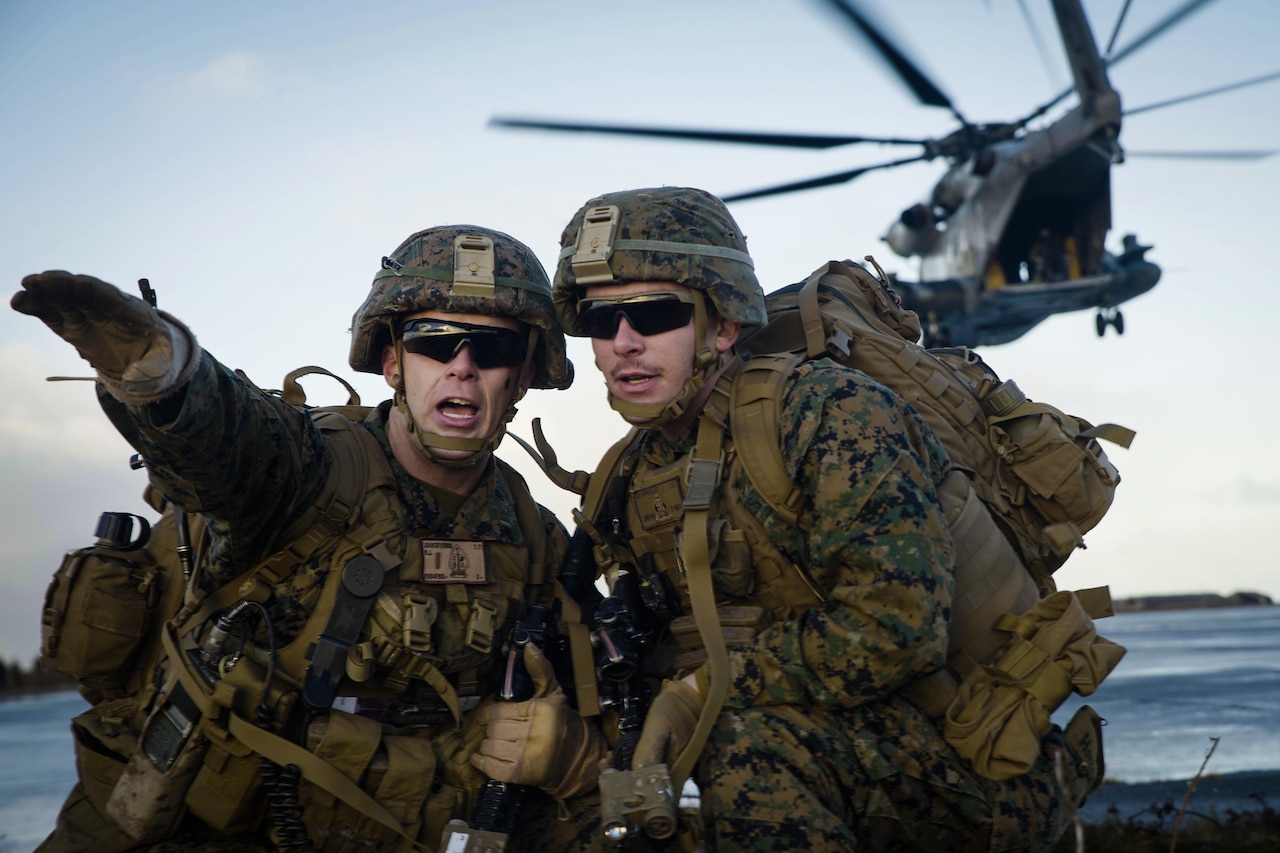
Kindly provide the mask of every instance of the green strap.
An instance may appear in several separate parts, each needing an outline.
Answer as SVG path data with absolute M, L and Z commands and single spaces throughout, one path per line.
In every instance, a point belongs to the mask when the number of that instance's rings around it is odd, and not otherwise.
M 1124 448 L 1129 448 L 1136 435 L 1135 431 L 1117 424 L 1105 423 L 1090 428 L 1080 433 L 1081 436 L 1106 440 Z
M 416 841 L 405 833 L 402 824 L 380 804 L 353 781 L 330 763 L 294 743 L 256 726 L 231 711 L 228 718 L 228 730 L 233 737 L 259 755 L 280 766 L 295 765 L 300 769 L 303 778 L 346 803 L 358 812 L 372 818 L 395 832 L 415 849 L 429 853 L 433 849 Z
M 692 611 L 708 658 L 706 664 L 707 688 L 702 711 L 689 742 L 670 768 L 673 784 L 678 791 L 690 775 L 724 703 L 728 690 L 729 664 L 727 651 L 716 607 L 711 574 L 709 536 L 709 509 L 720 480 L 723 430 L 711 417 L 704 415 L 700 421 L 698 438 L 690 464 L 689 486 L 684 501 L 684 529 L 680 544 L 680 551 L 685 570 Z

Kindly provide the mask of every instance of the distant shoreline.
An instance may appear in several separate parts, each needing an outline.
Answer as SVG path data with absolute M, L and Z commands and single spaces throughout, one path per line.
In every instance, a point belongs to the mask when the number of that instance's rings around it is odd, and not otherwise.
M 1113 599 L 1113 605 L 1116 613 L 1218 608 L 1248 606 L 1274 606 L 1275 602 L 1270 597 L 1260 593 L 1241 591 L 1226 597 L 1215 593 L 1199 593 L 1168 595 L 1150 595 Z
M 1188 804 L 1188 814 L 1195 820 L 1226 817 L 1228 813 L 1251 814 L 1274 808 L 1280 803 L 1280 769 L 1244 771 L 1221 774 L 1207 774 L 1199 779 Z M 1090 824 L 1101 824 L 1117 817 L 1129 821 L 1148 819 L 1157 823 L 1164 806 L 1181 807 L 1190 779 L 1179 779 L 1135 783 L 1107 782 L 1089 797 L 1080 811 L 1081 820 Z

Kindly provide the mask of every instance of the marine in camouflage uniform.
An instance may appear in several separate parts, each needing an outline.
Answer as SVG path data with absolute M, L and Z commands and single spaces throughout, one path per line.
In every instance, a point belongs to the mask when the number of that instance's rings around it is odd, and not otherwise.
M 477 768 L 495 747 L 486 729 L 502 667 L 501 643 L 530 604 L 550 605 L 555 594 L 549 576 L 565 551 L 564 529 L 549 511 L 534 504 L 521 477 L 492 455 L 526 388 L 566 388 L 573 379 L 544 271 L 530 249 L 507 235 L 475 226 L 447 226 L 415 233 L 384 261 L 368 298 L 354 316 L 351 367 L 384 376 L 396 394 L 344 430 L 364 436 L 348 440 L 372 454 L 363 504 L 343 535 L 330 535 L 309 557 L 287 565 L 261 599 L 281 652 L 279 677 L 306 684 L 311 672 L 285 672 L 290 644 L 314 642 L 329 613 L 319 603 L 351 555 L 367 551 L 382 561 L 387 576 L 350 652 L 365 650 L 365 668 L 357 676 L 351 656 L 332 686 L 345 710 L 301 707 L 274 727 L 313 751 L 322 752 L 403 826 L 399 838 L 304 774 L 294 797 L 310 844 L 327 851 L 435 849 L 445 819 L 470 817 L 469 807 L 485 777 Z M 345 460 L 314 414 L 260 389 L 198 348 L 191 333 L 175 319 L 93 277 L 50 272 L 27 277 L 11 305 L 44 321 L 98 369 L 100 402 L 111 421 L 146 461 L 152 485 L 171 503 L 194 515 L 205 532 L 194 587 L 213 596 L 309 531 L 317 503 Z M 593 785 L 602 737 L 561 702 L 548 709 L 544 702 L 505 703 L 500 717 L 525 725 L 496 746 L 504 760 L 484 760 L 485 770 L 505 781 L 530 782 L 559 797 Z M 223 832 L 189 814 L 160 840 L 145 837 L 138 850 L 265 850 L 299 836 L 267 828 L 256 787 L 242 796 L 250 818 Z M 72 793 L 42 851 L 123 850 L 137 845 L 80 783 Z M 428 544 L 481 548 L 484 566 L 467 565 L 466 583 L 436 582 L 427 576 Z M 151 684 L 110 707 L 137 724 L 160 695 Z M 525 741 L 548 736 L 538 728 L 552 727 L 561 741 L 535 754 Z M 576 775 L 566 763 L 575 741 L 589 772 Z M 563 696 L 545 668 L 538 669 L 543 694 Z M 267 627 L 258 622 L 253 643 L 266 648 Z M 353 541 L 372 531 L 383 542 Z
M 766 616 L 728 630 L 727 693 L 693 773 L 700 788 L 706 850 L 1047 850 L 1064 831 L 1089 782 L 1072 769 L 1059 784 L 1054 766 L 1060 753 L 1070 768 L 1083 766 L 1057 728 L 1042 742 L 1042 755 L 1030 772 L 999 783 L 977 776 L 943 739 L 940 720 L 930 718 L 897 691 L 945 664 L 955 556 L 935 489 L 951 466 L 932 430 L 901 398 L 865 375 L 822 358 L 799 365 L 784 385 L 778 437 L 785 469 L 802 496 L 797 525 L 781 522 L 736 462 L 726 412 L 738 334 L 765 321 L 763 297 L 738 226 L 720 201 L 697 189 L 663 188 L 610 193 L 587 202 L 565 229 L 552 291 L 567 334 L 590 336 L 613 405 L 636 429 L 617 467 L 627 479 L 627 509 L 590 520 L 606 543 L 604 570 L 635 572 L 679 602 L 669 610 L 689 615 L 693 573 L 710 569 L 717 609 L 758 607 Z M 708 664 L 698 664 L 697 645 L 660 633 L 650 657 L 664 680 L 650 710 L 631 766 L 673 765 L 690 739 L 709 690 Z M 692 566 L 682 544 L 693 532 L 681 519 L 695 473 L 691 461 L 707 429 L 723 429 L 723 460 L 708 514 L 714 523 L 711 566 Z M 742 509 L 755 524 L 738 524 L 751 550 L 747 560 L 726 557 Z M 679 294 L 692 294 L 697 310 L 680 312 Z M 579 830 L 582 850 L 600 844 Z

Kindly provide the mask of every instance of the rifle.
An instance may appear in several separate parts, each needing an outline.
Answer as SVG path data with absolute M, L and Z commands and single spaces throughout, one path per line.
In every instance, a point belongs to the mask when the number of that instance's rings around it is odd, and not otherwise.
M 528 786 L 511 784 L 489 778 L 482 788 L 473 810 L 470 823 L 455 818 L 447 824 L 439 848 L 450 853 L 502 853 L 518 819 Z M 533 695 L 533 685 L 523 661 L 525 647 L 531 643 L 547 652 L 555 640 L 554 625 L 548 606 L 538 604 L 531 607 L 527 615 L 517 622 L 504 646 L 506 666 L 498 696 L 501 701 L 525 701 Z
M 619 572 L 610 595 L 597 606 L 593 620 L 592 640 L 602 707 L 616 711 L 620 736 L 614 748 L 612 767 L 602 771 L 599 784 L 601 797 L 601 826 L 606 848 L 619 851 L 662 850 L 677 830 L 676 795 L 665 764 L 632 770 L 632 760 L 653 695 L 645 676 L 642 658 L 650 650 L 652 633 L 643 622 L 645 607 L 640 576 L 630 569 Z

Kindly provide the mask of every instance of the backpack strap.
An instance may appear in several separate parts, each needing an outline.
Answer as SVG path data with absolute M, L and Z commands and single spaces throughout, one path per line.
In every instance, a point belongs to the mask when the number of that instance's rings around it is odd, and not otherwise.
M 684 502 L 684 532 L 680 544 L 681 557 L 686 570 L 691 609 L 708 658 L 706 665 L 707 678 L 703 709 L 687 744 L 670 768 L 672 781 L 677 790 L 688 779 L 719 715 L 728 692 L 729 664 L 727 649 L 716 606 L 711 569 L 709 523 L 712 500 L 719 486 L 724 462 L 723 444 L 724 426 L 705 412 L 700 420 L 697 440 L 687 471 L 688 484 Z
M 752 485 L 778 516 L 790 526 L 796 523 L 803 495 L 787 475 L 778 437 L 780 402 L 784 383 L 793 370 L 807 358 L 804 354 L 783 353 L 755 356 L 745 363 L 736 376 L 730 393 L 729 422 L 735 448 Z

